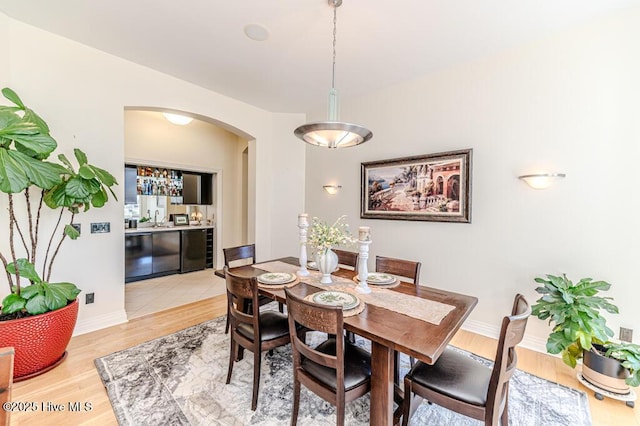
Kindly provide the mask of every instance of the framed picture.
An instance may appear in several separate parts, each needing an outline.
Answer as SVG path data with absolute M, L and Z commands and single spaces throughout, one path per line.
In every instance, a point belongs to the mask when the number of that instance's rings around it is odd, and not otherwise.
M 471 199 L 471 171 L 472 149 L 362 163 L 361 168 L 361 218 L 374 219 L 389 219 L 470 223 Z
M 189 225 L 189 215 L 187 214 L 174 214 L 173 217 L 174 226 L 180 226 Z

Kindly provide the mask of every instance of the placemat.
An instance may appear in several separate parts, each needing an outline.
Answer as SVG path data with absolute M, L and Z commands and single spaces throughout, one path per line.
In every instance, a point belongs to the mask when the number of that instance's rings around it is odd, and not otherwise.
M 358 296 L 358 299 L 360 303 L 355 308 L 348 310 L 343 310 L 343 317 L 348 317 L 357 315 L 364 311 L 366 305 Z M 315 293 L 313 294 L 307 295 L 304 299 L 304 300 L 316 303 L 312 300 Z M 349 292 L 352 293 L 354 292 Z
M 277 285 L 271 284 L 265 284 L 258 281 L 258 287 L 261 288 L 274 290 L 278 290 L 286 288 L 290 288 L 300 283 L 300 279 L 296 275 L 296 277 L 293 282 L 292 280 L 291 282 Z M 272 272 L 274 271 L 269 271 Z
M 400 286 L 400 280 L 396 279 L 397 280 L 389 284 L 375 284 L 367 283 L 368 287 L 371 288 L 389 288 L 387 289 L 395 288 L 399 286 Z M 359 279 L 357 275 L 353 278 L 354 282 L 359 284 Z
M 352 293 L 366 303 L 437 325 L 444 319 L 449 312 L 453 311 L 455 307 L 450 305 L 409 295 L 384 288 L 376 288 L 370 285 L 372 292 L 368 294 L 357 293 L 355 283 L 350 279 L 339 277 L 332 274 L 333 284 L 320 284 L 322 273 L 315 271 L 309 271 L 311 275 L 304 277 L 299 277 L 300 281 L 321 288 L 347 291 Z M 279 261 L 273 261 L 252 265 L 253 267 L 270 272 L 296 272 L 300 267 Z

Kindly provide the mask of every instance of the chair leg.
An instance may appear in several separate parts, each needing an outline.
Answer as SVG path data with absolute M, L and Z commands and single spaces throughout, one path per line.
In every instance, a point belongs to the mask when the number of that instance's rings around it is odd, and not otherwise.
M 228 370 L 228 374 L 226 380 L 226 384 L 230 384 L 231 374 L 232 376 L 233 365 L 236 359 L 237 346 L 232 337 L 230 347 L 230 354 Z
M 355 344 L 355 335 L 354 333 L 350 331 L 346 331 L 346 333 L 347 341 L 352 344 Z
M 400 385 L 400 354 L 399 352 L 394 350 L 394 382 L 396 385 Z
M 504 407 L 501 418 L 501 422 L 502 426 L 508 426 L 509 421 L 508 418 L 508 399 L 509 389 L 508 384 L 507 382 L 506 386 L 504 398 L 505 398 Z
M 251 410 L 255 411 L 257 407 L 257 402 L 259 389 L 259 385 L 261 364 L 261 353 L 259 349 L 254 349 L 254 371 L 253 386 L 253 390 Z
M 227 315 L 225 329 L 225 334 L 228 334 L 230 329 L 230 319 L 229 310 L 227 307 Z
M 342 401 L 338 402 L 336 408 L 336 425 L 339 426 L 344 426 L 345 412 L 345 402 L 343 398 Z
M 300 396 L 301 385 L 297 377 L 294 377 L 293 392 L 294 390 L 293 399 L 293 403 L 291 421 L 291 426 L 297 426 L 297 421 L 299 408 Z
M 405 380 L 404 387 L 404 395 L 402 419 L 402 426 L 408 426 L 409 419 L 411 415 L 411 404 L 413 397 L 410 383 Z

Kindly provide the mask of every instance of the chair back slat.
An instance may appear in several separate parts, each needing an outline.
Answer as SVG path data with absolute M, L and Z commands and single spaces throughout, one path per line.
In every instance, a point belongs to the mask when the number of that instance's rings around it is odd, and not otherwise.
M 332 249 L 338 257 L 338 265 L 347 266 L 356 271 L 358 259 L 358 253 L 354 252 L 337 249 Z
M 527 321 L 531 313 L 531 308 L 523 295 L 519 294 L 515 297 L 511 315 L 503 318 L 496 356 L 488 391 L 487 404 L 487 409 L 490 406 L 497 408 L 502 404 L 507 392 L 509 381 L 516 369 L 517 361 L 517 354 L 515 348 L 523 339 L 526 327 Z M 499 413 L 500 409 L 493 409 L 493 413 Z
M 245 313 L 240 309 L 239 304 L 251 301 L 254 307 L 260 306 L 258 304 L 257 278 L 253 277 L 244 277 L 233 274 L 229 271 L 227 265 L 224 268 L 227 292 L 228 310 L 232 320 L 242 323 L 252 324 L 256 327 L 254 330 L 258 331 L 259 316 Z
M 245 260 L 245 264 L 256 264 L 255 253 L 255 244 L 249 244 L 235 247 L 225 248 L 223 250 L 225 266 L 231 267 L 230 263 L 242 260 Z
M 411 279 L 416 286 L 419 284 L 421 262 L 411 261 L 387 257 L 376 256 L 376 272 L 388 273 L 394 275 L 406 278 Z
M 321 332 L 336 336 L 343 336 L 343 312 L 341 306 L 330 306 L 322 305 L 307 301 L 291 293 L 289 289 L 285 289 L 289 322 L 290 335 L 295 359 L 301 355 L 319 364 L 335 369 L 342 364 L 343 354 L 343 339 L 339 338 L 336 339 L 336 355 L 333 356 L 315 351 L 304 341 L 298 337 L 297 332 L 300 326 L 308 330 Z

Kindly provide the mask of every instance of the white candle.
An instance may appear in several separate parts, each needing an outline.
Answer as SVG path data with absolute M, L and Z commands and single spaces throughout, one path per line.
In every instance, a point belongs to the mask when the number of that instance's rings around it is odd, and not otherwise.
M 360 228 L 359 226 L 359 240 L 362 241 L 368 241 L 370 238 L 370 227 L 365 226 L 361 226 Z
M 298 225 L 301 226 L 308 225 L 308 214 L 304 213 L 302 213 L 298 215 Z

